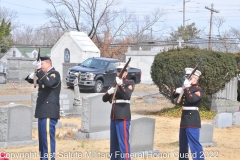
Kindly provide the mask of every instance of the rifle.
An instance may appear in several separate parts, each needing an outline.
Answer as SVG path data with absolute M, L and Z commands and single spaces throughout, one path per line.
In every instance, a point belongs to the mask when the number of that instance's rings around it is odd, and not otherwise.
M 204 58 L 200 58 L 199 62 L 197 64 L 191 73 L 192 74 L 190 74 L 185 78 L 189 79 L 191 78 L 191 77 L 199 67 Z M 182 91 L 177 98 L 176 104 L 179 104 L 182 98 L 184 92 L 182 89 Z M 185 88 L 183 83 L 182 86 L 183 90 Z
M 35 69 L 34 74 L 34 81 L 33 79 L 34 83 L 34 88 L 36 88 L 37 82 L 36 77 L 37 69 Z M 39 61 L 40 57 L 40 49 L 39 47 L 38 56 L 37 54 L 37 59 L 35 60 Z
M 115 95 L 117 90 L 118 84 L 117 86 L 116 80 L 113 85 L 114 89 L 115 87 L 114 94 L 112 94 L 109 100 L 109 101 L 111 104 L 114 99 L 115 99 Z M 128 60 L 128 61 L 125 65 L 121 70 L 118 76 L 120 78 L 122 78 L 123 74 L 131 60 L 131 56 Z

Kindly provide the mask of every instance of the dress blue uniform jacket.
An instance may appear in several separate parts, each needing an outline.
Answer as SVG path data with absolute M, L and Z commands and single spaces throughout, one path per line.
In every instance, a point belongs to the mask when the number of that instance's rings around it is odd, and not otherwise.
M 197 84 L 196 84 L 184 89 L 184 92 L 182 101 L 182 105 L 185 107 L 197 107 L 199 108 L 201 103 L 204 92 L 203 91 Z M 180 127 L 183 128 L 201 128 L 201 121 L 200 117 L 199 112 L 198 110 L 182 110 L 181 120 Z M 173 98 L 176 98 L 179 94 L 174 92 L 173 94 Z M 195 92 L 200 92 L 200 95 L 195 94 Z
M 131 114 L 130 107 L 130 103 L 114 103 L 114 101 L 113 101 L 111 113 L 111 120 L 123 119 L 127 120 L 131 120 Z M 131 96 L 134 89 L 134 82 L 131 80 L 129 80 L 125 78 L 123 80 L 123 84 L 119 86 L 118 86 L 115 97 L 117 101 L 118 100 L 128 100 L 130 101 Z M 102 100 L 105 102 L 109 101 L 110 97 L 111 99 L 111 94 L 110 96 L 107 92 L 103 95 Z

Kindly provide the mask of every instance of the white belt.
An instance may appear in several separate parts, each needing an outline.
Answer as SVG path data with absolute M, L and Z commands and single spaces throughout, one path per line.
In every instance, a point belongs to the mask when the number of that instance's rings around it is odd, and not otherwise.
M 130 103 L 130 100 L 117 100 L 115 101 L 113 102 L 115 103 Z
M 183 105 L 182 109 L 185 110 L 198 110 L 200 108 L 196 107 L 184 107 Z

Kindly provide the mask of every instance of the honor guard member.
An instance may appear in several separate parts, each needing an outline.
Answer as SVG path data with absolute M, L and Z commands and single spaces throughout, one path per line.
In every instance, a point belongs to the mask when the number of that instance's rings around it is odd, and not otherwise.
M 50 57 L 40 57 L 40 61 L 34 61 L 33 64 L 37 70 L 36 74 L 38 86 L 38 95 L 35 112 L 35 118 L 38 118 L 38 132 L 39 144 L 40 160 L 55 160 L 55 150 L 56 146 L 55 135 L 55 127 L 60 117 L 60 109 L 59 98 L 61 87 L 60 75 L 58 71 L 57 71 L 52 67 L 52 63 Z M 33 83 L 34 73 L 32 73 L 25 78 L 29 83 Z
M 105 102 L 109 101 L 116 89 L 115 99 L 112 102 L 111 116 L 110 129 L 110 148 L 111 160 L 130 160 L 130 153 L 129 134 L 129 130 L 131 118 L 130 103 L 131 96 L 134 89 L 134 83 L 132 80 L 128 80 L 126 77 L 128 73 L 129 65 L 127 68 L 124 72 L 122 78 L 117 77 L 121 71 L 124 67 L 126 63 L 120 62 L 118 62 L 114 64 L 114 65 L 117 71 L 116 84 L 117 82 L 116 88 L 112 87 L 108 89 L 106 93 L 104 94 L 102 99 Z
M 190 147 L 191 153 L 193 160 L 204 160 L 204 155 L 202 146 L 199 141 L 200 135 L 201 121 L 199 113 L 199 109 L 203 96 L 204 93 L 200 86 L 197 85 L 201 72 L 197 69 L 188 81 L 187 77 L 184 82 L 184 90 L 182 87 L 178 88 L 174 91 L 173 96 L 175 99 L 183 90 L 183 96 L 182 103 L 183 103 L 181 119 L 180 125 L 179 140 L 179 160 L 187 160 L 189 159 L 188 146 Z M 186 76 L 192 73 L 193 69 L 194 68 L 185 68 L 186 74 Z

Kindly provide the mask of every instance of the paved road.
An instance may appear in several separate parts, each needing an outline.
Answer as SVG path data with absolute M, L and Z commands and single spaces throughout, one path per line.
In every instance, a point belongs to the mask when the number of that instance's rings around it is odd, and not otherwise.
M 7 96 L 0 96 L 0 102 L 12 102 L 27 101 L 31 101 L 31 95 L 9 95 Z M 131 96 L 137 96 L 139 97 L 153 94 L 157 94 L 159 92 L 133 92 L 133 95 Z M 92 93 L 80 93 L 80 96 L 83 97 L 90 94 Z

